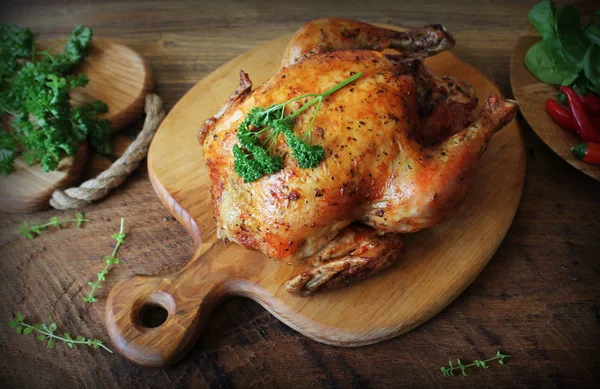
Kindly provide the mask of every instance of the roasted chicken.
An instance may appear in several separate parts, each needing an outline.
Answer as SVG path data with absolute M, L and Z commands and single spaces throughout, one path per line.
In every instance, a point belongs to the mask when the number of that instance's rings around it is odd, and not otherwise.
M 515 102 L 491 94 L 476 117 L 477 98 L 474 90 L 463 81 L 449 77 L 434 77 L 423 64 L 423 58 L 451 48 L 455 41 L 443 26 L 431 25 L 418 30 L 399 32 L 355 21 L 339 19 L 319 19 L 305 24 L 288 43 L 279 72 L 254 91 L 247 73 L 240 72 L 240 85 L 219 112 L 205 122 L 199 134 L 210 178 L 213 210 L 219 236 L 248 248 L 260 250 L 272 259 L 295 265 L 313 266 L 289 280 L 285 287 L 290 293 L 301 296 L 344 286 L 383 270 L 399 260 L 403 251 L 402 234 L 419 231 L 441 222 L 455 210 L 467 192 L 476 168 L 493 134 L 513 119 L 518 108 Z M 270 152 L 281 155 L 284 162 L 282 170 L 246 184 L 234 170 L 232 149 L 237 143 L 238 126 L 253 107 L 267 107 L 301 95 L 322 92 L 359 71 L 362 77 L 324 99 L 314 123 L 310 142 L 323 146 L 324 160 L 315 169 L 302 169 L 289 153 L 282 136 L 275 140 Z M 294 118 L 293 129 L 299 135 L 310 126 L 314 106 Z M 286 106 L 286 113 L 294 112 L 305 104 L 306 98 Z

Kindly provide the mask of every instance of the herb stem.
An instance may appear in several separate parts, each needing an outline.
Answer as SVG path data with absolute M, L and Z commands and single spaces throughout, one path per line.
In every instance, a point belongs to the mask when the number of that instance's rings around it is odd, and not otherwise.
M 452 360 L 448 360 L 449 368 L 441 367 L 440 369 L 444 376 L 454 376 L 454 370 L 460 370 L 463 376 L 467 376 L 466 369 L 472 367 L 479 367 L 485 369 L 489 368 L 489 365 L 486 364 L 497 359 L 499 364 L 503 365 L 505 357 L 510 359 L 511 355 L 499 353 L 501 351 L 497 351 L 496 355 L 491 358 L 483 360 L 473 360 L 473 363 L 465 365 L 459 360 L 461 359 L 456 359 L 457 365 L 453 367 Z
M 316 95 L 317 96 L 305 104 L 299 109 L 290 115 L 289 114 L 289 119 L 293 119 L 314 104 L 349 84 L 362 76 L 364 74 L 361 72 L 354 74 L 353 76 L 334 86 L 328 90 L 320 94 Z M 307 97 L 305 95 L 301 97 Z
M 124 242 L 126 235 L 124 232 L 124 218 L 121 218 L 120 229 L 119 233 L 112 236 L 117 242 L 113 250 L 111 255 L 105 257 L 105 265 L 103 269 L 97 274 L 97 278 L 95 282 L 87 282 L 91 289 L 88 296 L 83 299 L 86 302 L 91 303 L 96 301 L 96 298 L 94 296 L 95 291 L 102 288 L 101 283 L 106 280 L 106 276 L 108 273 L 112 265 L 120 263 L 116 255 L 119 249 Z
M 24 322 L 20 322 L 19 325 L 27 328 L 31 328 L 32 330 L 47 336 L 61 341 L 66 343 L 81 344 L 89 345 L 92 343 L 87 340 L 83 340 L 69 339 L 56 335 L 49 331 L 44 330 L 28 324 Z M 97 343 L 99 347 L 104 348 L 107 352 L 113 353 L 113 351 L 101 343 Z

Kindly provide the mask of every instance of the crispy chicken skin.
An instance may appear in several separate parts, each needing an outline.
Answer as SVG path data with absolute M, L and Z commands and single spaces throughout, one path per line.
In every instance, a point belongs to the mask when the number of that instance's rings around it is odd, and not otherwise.
M 401 234 L 425 229 L 442 221 L 454 211 L 465 196 L 477 165 L 493 134 L 513 119 L 517 109 L 516 103 L 491 94 L 477 117 L 472 113 L 477 105 L 476 94 L 468 84 L 450 77 L 435 78 L 423 64 L 422 58 L 451 48 L 455 41 L 443 26 L 432 25 L 416 31 L 397 32 L 354 21 L 338 19 L 319 19 L 305 24 L 294 36 L 286 49 L 280 71 L 264 84 L 253 90 L 247 74 L 240 72 L 240 86 L 217 114 L 206 121 L 199 134 L 210 178 L 213 210 L 220 237 L 263 252 L 273 259 L 296 265 L 310 264 L 315 267 L 292 278 L 286 285 L 288 292 L 302 296 L 347 285 L 384 269 L 399 260 L 403 248 Z M 277 173 L 246 184 L 234 171 L 232 150 L 240 123 L 253 106 L 266 107 L 306 93 L 320 93 L 359 72 L 364 76 L 325 99 L 316 118 L 311 141 L 324 147 L 325 159 L 314 169 L 302 169 L 291 156 L 282 135 L 272 148 L 284 158 L 284 168 Z M 308 127 L 314 111 L 314 105 L 294 120 L 294 131 L 300 135 Z M 300 100 L 286 107 L 287 114 L 299 109 L 306 101 Z M 397 50 L 392 55 L 383 49 Z

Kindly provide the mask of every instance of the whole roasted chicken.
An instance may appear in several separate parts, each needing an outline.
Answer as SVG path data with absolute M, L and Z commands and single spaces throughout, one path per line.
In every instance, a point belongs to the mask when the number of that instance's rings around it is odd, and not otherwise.
M 475 118 L 477 98 L 474 90 L 463 81 L 449 77 L 434 77 L 423 64 L 422 59 L 453 47 L 454 39 L 442 25 L 430 25 L 418 30 L 399 32 L 355 21 L 339 19 L 320 19 L 305 23 L 289 42 L 279 72 L 264 84 L 253 90 L 247 74 L 240 72 L 240 85 L 217 114 L 206 121 L 199 134 L 210 178 L 213 210 L 219 236 L 248 248 L 260 250 L 272 259 L 312 267 L 290 279 L 285 286 L 289 293 L 302 296 L 347 285 L 381 271 L 400 260 L 403 250 L 402 234 L 419 231 L 437 224 L 449 216 L 464 198 L 477 166 L 493 134 L 513 119 L 518 108 L 515 102 L 491 94 Z M 234 151 L 245 152 L 240 143 L 240 126 L 255 107 L 269 107 L 308 94 L 284 106 L 281 113 L 293 116 L 292 131 L 299 136 L 311 128 L 307 142 L 322 149 L 322 159 L 313 168 L 303 168 L 290 151 L 284 135 L 273 136 L 267 151 L 282 161 L 281 169 L 247 183 L 235 169 Z M 360 76 L 307 109 L 301 108 L 314 96 L 353 76 Z M 250 125 L 245 131 L 259 131 Z

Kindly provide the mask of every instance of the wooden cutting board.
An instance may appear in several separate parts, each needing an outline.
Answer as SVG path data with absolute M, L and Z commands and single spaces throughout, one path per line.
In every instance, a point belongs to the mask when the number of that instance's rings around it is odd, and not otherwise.
M 143 366 L 166 366 L 181 358 L 197 338 L 216 304 L 227 296 L 246 296 L 258 302 L 285 324 L 317 341 L 338 346 L 358 346 L 381 341 L 404 333 L 428 320 L 446 306 L 470 284 L 486 265 L 502 241 L 514 217 L 521 195 L 525 170 L 525 147 L 516 121 L 495 135 L 483 159 L 466 200 L 454 216 L 440 225 L 422 232 L 406 236 L 407 251 L 399 264 L 359 284 L 307 298 L 292 297 L 282 288 L 286 280 L 304 269 L 272 261 L 259 252 L 246 250 L 233 243 L 225 244 L 218 239 L 212 213 L 207 172 L 196 136 L 204 120 L 214 114 L 237 86 L 239 69 L 247 71 L 257 86 L 276 73 L 285 45 L 291 36 L 284 36 L 265 44 L 225 64 L 197 84 L 179 101 L 166 118 L 155 136 L 148 155 L 148 169 L 154 188 L 166 207 L 188 230 L 195 244 L 195 253 L 186 267 L 175 274 L 152 276 L 133 276 L 118 283 L 109 294 L 106 309 L 106 326 L 115 349 L 130 361 Z M 444 53 L 426 61 L 435 73 L 457 76 L 472 84 L 481 99 L 498 90 L 484 75 L 451 54 Z M 162 311 L 167 318 L 162 325 L 150 324 L 148 317 Z
M 550 85 L 539 81 L 527 68 L 524 61 L 525 55 L 529 48 L 542 39 L 539 33 L 530 25 L 521 34 L 513 51 L 510 62 L 510 82 L 515 98 L 519 103 L 522 114 L 536 134 L 557 154 L 571 165 L 591 177 L 600 180 L 600 165 L 595 165 L 578 160 L 573 154 L 570 148 L 583 142 L 577 135 L 565 130 L 552 119 L 547 112 L 545 106 L 546 100 L 550 98 L 556 100 L 559 91 L 558 86 Z
M 110 111 L 100 116 L 111 120 L 111 129 L 115 132 L 125 127 L 142 114 L 146 94 L 151 90 L 153 84 L 150 70 L 142 57 L 129 47 L 106 39 L 93 38 L 88 54 L 76 71 L 87 74 L 89 81 L 85 87 L 72 89 L 71 94 L 72 104 L 79 105 L 96 100 L 101 100 L 108 105 Z M 86 168 L 91 150 L 87 144 L 82 144 L 75 156 L 67 156 L 61 160 L 57 169 L 51 172 L 43 172 L 39 165 L 28 165 L 22 156 L 15 159 L 15 171 L 7 176 L 0 175 L 0 212 L 21 213 L 40 211 L 50 207 L 49 199 L 56 188 L 64 189 L 76 184 Z M 51 46 L 55 41 L 43 41 L 39 49 Z M 60 52 L 63 48 L 59 46 L 55 49 Z

